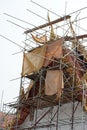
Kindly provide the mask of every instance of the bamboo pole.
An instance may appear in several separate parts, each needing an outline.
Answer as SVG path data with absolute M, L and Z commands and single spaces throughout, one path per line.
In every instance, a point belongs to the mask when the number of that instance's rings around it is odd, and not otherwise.
M 28 30 L 24 32 L 25 34 L 30 33 L 39 29 L 42 29 L 43 28 L 51 25 L 62 21 L 66 19 L 68 19 L 72 16 L 67 15 L 67 16 L 62 17 L 53 21 L 50 22 L 36 27 Z

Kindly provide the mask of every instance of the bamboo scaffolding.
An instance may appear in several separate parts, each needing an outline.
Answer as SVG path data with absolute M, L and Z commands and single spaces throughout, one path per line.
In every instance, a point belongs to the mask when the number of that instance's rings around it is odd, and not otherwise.
M 66 19 L 70 19 L 71 16 L 67 15 L 65 16 L 60 18 L 50 22 L 39 26 L 28 30 L 23 33 L 27 34 L 30 33 L 39 29 L 41 29 L 45 27 L 49 26 L 56 23 L 61 22 Z

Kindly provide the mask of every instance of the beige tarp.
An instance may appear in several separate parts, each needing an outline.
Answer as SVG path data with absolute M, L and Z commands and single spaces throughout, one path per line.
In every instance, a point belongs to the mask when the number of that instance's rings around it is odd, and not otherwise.
M 47 46 L 43 46 L 39 48 L 37 48 L 34 50 L 28 53 L 25 53 L 24 56 L 23 63 L 22 76 L 29 75 L 29 74 L 34 72 L 39 71 L 39 69 L 43 66 L 45 53 L 46 47 Z
M 47 44 L 46 51 L 46 55 L 45 56 L 46 58 L 44 64 L 45 67 L 48 66 L 51 61 L 50 59 L 55 58 L 61 58 L 63 54 L 62 49 L 63 40 L 61 37 L 60 39 L 56 41 L 49 44 Z
M 48 95 L 52 95 L 57 94 L 58 99 L 60 97 L 62 92 L 62 88 L 64 87 L 63 80 L 63 74 L 62 70 L 51 70 L 47 71 L 47 73 L 45 83 L 45 94 Z

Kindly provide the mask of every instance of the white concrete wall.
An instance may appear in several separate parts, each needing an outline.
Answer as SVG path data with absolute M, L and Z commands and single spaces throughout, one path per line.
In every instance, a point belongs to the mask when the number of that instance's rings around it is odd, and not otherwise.
M 58 118 L 58 123 L 59 121 L 58 125 L 59 129 L 57 130 L 72 130 L 71 126 L 72 127 L 71 123 L 72 125 L 72 103 L 69 103 L 67 104 L 62 105 L 59 109 Z M 80 103 L 77 108 L 74 114 L 74 123 L 73 130 L 87 130 L 87 113 L 85 112 L 83 112 L 82 108 L 81 103 Z M 53 117 L 57 110 L 58 106 L 55 106 L 51 112 L 49 113 L 38 123 L 41 123 L 37 125 L 45 125 L 49 123 L 50 119 L 50 117 Z M 36 116 L 34 116 L 34 119 L 32 122 L 29 120 L 29 114 L 23 123 L 20 127 L 20 129 L 27 128 L 33 126 L 33 125 L 35 122 L 35 118 Z M 38 110 L 38 114 L 37 112 L 38 117 L 37 120 L 40 119 L 40 116 L 41 118 L 43 114 L 44 116 L 44 113 L 50 108 L 43 108 L 45 109 Z M 54 127 L 50 128 L 52 129 L 48 128 L 38 128 L 34 130 L 56 130 L 56 128 Z M 56 115 L 52 121 L 53 122 L 51 123 L 56 125 L 57 121 L 57 113 Z M 77 101 L 75 104 L 76 107 L 77 103 Z M 36 113 L 35 111 L 34 115 L 36 114 Z

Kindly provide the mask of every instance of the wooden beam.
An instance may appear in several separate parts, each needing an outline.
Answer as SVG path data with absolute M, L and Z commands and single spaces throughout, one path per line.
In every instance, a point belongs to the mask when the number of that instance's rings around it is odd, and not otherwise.
M 72 16 L 67 15 L 65 16 L 60 18 L 50 22 L 39 26 L 28 30 L 24 32 L 25 34 L 30 33 L 39 29 L 42 29 L 43 28 L 51 25 L 62 21 L 66 19 L 68 19 Z
M 76 39 L 73 37 L 69 36 L 65 36 L 64 39 L 66 41 L 70 41 Z M 77 40 L 85 38 L 87 38 L 87 34 L 82 35 L 76 36 L 76 38 Z

